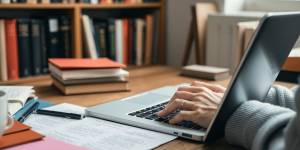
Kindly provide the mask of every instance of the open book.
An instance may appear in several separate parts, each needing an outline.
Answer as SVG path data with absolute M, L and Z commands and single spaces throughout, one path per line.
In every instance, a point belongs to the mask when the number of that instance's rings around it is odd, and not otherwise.
M 35 97 L 34 92 L 35 94 L 35 92 L 32 86 L 0 86 L 0 90 L 5 92 L 6 93 L 4 98 L 8 100 L 8 109 L 10 114 L 12 115 L 22 108 L 25 104 L 27 100 L 31 97 Z

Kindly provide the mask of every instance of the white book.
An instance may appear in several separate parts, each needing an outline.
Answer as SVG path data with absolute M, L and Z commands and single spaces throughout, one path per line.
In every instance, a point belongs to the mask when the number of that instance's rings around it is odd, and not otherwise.
M 93 4 L 98 4 L 98 0 L 91 0 L 90 3 Z
M 1 0 L 1 3 L 4 4 L 10 4 L 12 2 L 9 0 Z
M 62 80 L 81 79 L 93 79 L 98 78 L 115 77 L 127 77 L 129 76 L 129 72 L 120 68 L 108 69 L 96 69 L 72 70 L 61 70 L 51 64 L 49 64 L 49 68 L 50 72 L 55 74 L 59 76 Z
M 120 63 L 123 63 L 123 41 L 124 43 L 123 38 L 123 24 L 122 19 L 116 19 L 115 22 L 115 32 L 116 36 L 115 34 L 116 40 L 116 61 Z
M 0 20 L 0 80 L 4 81 L 8 80 L 7 67 L 6 49 L 5 30 L 5 22 L 4 20 Z
M 137 66 L 141 66 L 143 63 L 143 57 L 144 53 L 143 46 L 143 38 L 144 30 L 143 32 L 145 25 L 145 21 L 142 19 L 136 19 L 136 64 Z
M 82 15 L 83 28 L 84 32 L 86 45 L 87 45 L 87 49 L 89 57 L 94 59 L 98 58 L 97 52 L 96 49 L 95 41 L 93 35 L 93 33 L 91 27 L 92 27 L 91 22 L 89 16 L 85 15 Z

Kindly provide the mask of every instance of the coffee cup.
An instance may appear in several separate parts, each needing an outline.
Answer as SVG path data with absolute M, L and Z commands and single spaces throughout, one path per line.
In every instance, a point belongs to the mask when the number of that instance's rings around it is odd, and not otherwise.
M 4 132 L 13 126 L 14 121 L 12 117 L 10 115 L 8 111 L 8 101 L 5 97 L 5 92 L 1 91 L 0 92 L 0 137 L 2 136 Z

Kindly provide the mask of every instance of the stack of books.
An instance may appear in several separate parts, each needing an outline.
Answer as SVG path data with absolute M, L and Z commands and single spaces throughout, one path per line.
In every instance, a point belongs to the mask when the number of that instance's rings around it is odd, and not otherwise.
M 129 72 L 128 72 L 122 68 L 126 67 L 125 65 L 118 63 L 107 58 L 91 59 L 76 59 L 58 58 L 53 59 L 49 59 L 49 69 L 51 73 L 51 78 L 52 76 L 54 86 L 56 87 L 66 95 L 75 94 L 80 94 L 102 92 L 106 92 L 127 91 L 129 90 L 128 83 L 129 76 Z

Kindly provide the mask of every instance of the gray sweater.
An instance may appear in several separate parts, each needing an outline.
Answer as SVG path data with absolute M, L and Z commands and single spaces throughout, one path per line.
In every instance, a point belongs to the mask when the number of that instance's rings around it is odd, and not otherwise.
M 296 89 L 290 90 L 284 87 L 278 86 L 273 86 L 270 90 L 267 96 L 263 101 L 251 100 L 243 103 L 233 114 L 229 119 L 226 124 L 225 131 L 225 137 L 227 141 L 231 144 L 237 145 L 243 147 L 247 149 L 260 150 L 293 150 L 300 149 L 300 89 L 296 93 Z

